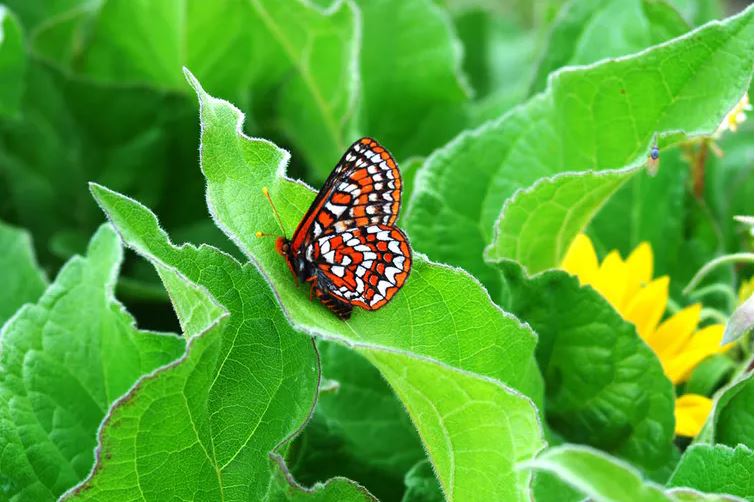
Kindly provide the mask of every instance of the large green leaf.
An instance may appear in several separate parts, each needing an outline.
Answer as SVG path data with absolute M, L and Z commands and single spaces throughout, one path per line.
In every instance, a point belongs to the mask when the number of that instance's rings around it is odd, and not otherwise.
M 355 135 L 356 104 L 360 91 L 358 51 L 361 23 L 357 7 L 349 0 L 335 1 L 326 11 L 302 0 L 283 2 L 276 0 L 250 0 L 267 30 L 269 38 L 279 45 L 293 67 L 293 76 L 284 81 L 280 90 L 280 119 L 282 128 L 306 158 L 314 171 L 314 178 L 324 180 Z
M 626 55 L 663 42 L 686 32 L 690 28 L 673 7 L 663 1 L 641 0 L 573 0 L 564 6 L 552 28 L 530 90 L 531 94 L 542 91 L 546 87 L 547 76 L 559 68 L 566 66 L 590 64 L 603 59 Z
M 461 130 L 466 123 L 464 106 L 470 92 L 461 72 L 461 52 L 447 13 L 430 0 L 359 0 L 363 22 L 362 46 L 360 53 L 360 67 L 363 84 L 363 104 L 365 120 L 361 127 L 366 133 L 377 138 L 401 160 L 410 155 L 423 155 L 447 141 Z
M 184 357 L 148 375 L 113 406 L 100 432 L 96 464 L 89 477 L 68 494 L 74 499 L 97 500 L 139 494 L 143 499 L 162 500 L 169 496 L 187 499 L 269 500 L 287 493 L 290 499 L 304 494 L 298 487 L 284 483 L 283 464 L 278 450 L 305 425 L 314 405 L 319 375 L 317 356 L 311 338 L 293 331 L 278 308 L 272 292 L 252 264 L 243 264 L 210 246 L 172 246 L 149 210 L 95 186 L 93 191 L 127 243 L 157 266 L 184 329 L 191 336 Z M 336 480 L 328 485 L 317 487 L 316 496 L 328 498 L 331 490 L 346 492 L 350 501 L 371 498 L 365 491 L 345 480 Z M 180 478 L 182 483 L 165 483 Z
M 0 117 L 12 117 L 18 115 L 24 84 L 24 79 L 27 63 L 26 49 L 24 43 L 20 24 L 4 5 L 0 5 Z
M 432 258 L 462 266 L 487 284 L 495 282 L 495 272 L 483 263 L 482 247 L 493 238 L 493 227 L 504 202 L 519 189 L 530 186 L 540 178 L 563 172 L 617 169 L 627 175 L 643 163 L 655 134 L 679 131 L 696 134 L 714 131 L 724 115 L 744 93 L 752 75 L 752 8 L 722 22 L 711 23 L 684 36 L 635 55 L 558 73 L 550 82 L 548 89 L 510 113 L 473 131 L 465 132 L 430 157 L 418 173 L 406 220 L 413 244 Z M 529 211 L 543 226 L 543 246 L 556 247 L 558 241 L 569 241 L 560 227 L 555 232 L 552 222 Z M 504 226 L 508 212 L 518 213 L 512 202 L 498 221 Z
M 3 286 L 0 292 L 0 327 L 24 304 L 37 301 L 48 283 L 45 275 L 36 262 L 29 233 L 0 222 L 0 248 L 2 252 L 0 256 L 0 275 L 3 279 Z
M 85 476 L 91 469 L 97 429 L 112 403 L 130 388 L 139 377 L 178 357 L 184 349 L 184 342 L 176 336 L 136 330 L 133 320 L 113 297 L 113 289 L 123 252 L 111 227 L 102 226 L 92 239 L 86 257 L 73 257 L 35 305 L 25 305 L 2 329 L 0 359 L 0 479 L 3 496 L 13 500 L 32 501 L 52 500 Z
M 535 459 L 526 463 L 526 467 L 550 473 L 569 484 L 589 498 L 598 502 L 654 502 L 733 501 L 741 499 L 730 495 L 708 495 L 692 488 L 674 488 L 664 491 L 663 487 L 652 482 L 643 480 L 642 476 L 630 466 L 600 451 L 591 448 L 573 445 L 565 445 L 548 449 Z
M 239 100 L 251 100 L 252 110 L 261 107 L 266 114 L 272 101 L 277 120 L 275 124 L 303 154 L 314 170 L 314 177 L 323 180 L 352 137 L 360 86 L 358 63 L 360 20 L 356 8 L 350 0 L 339 1 L 326 10 L 304 0 L 264 0 L 208 2 L 188 2 L 181 0 L 154 2 L 134 2 L 127 0 L 108 0 L 98 9 L 78 9 L 49 23 L 36 32 L 33 42 L 35 50 L 50 60 L 70 67 L 77 73 L 107 84 L 138 83 L 157 89 L 186 92 L 181 71 L 182 66 L 191 66 L 213 92 Z
M 391 304 L 375 312 L 356 312 L 348 322 L 341 321 L 321 306 L 307 301 L 307 293 L 296 287 L 287 268 L 269 240 L 254 238 L 255 230 L 274 232 L 278 227 L 260 188 L 267 185 L 288 229 L 296 224 L 315 195 L 309 188 L 282 177 L 287 154 L 268 141 L 251 139 L 240 134 L 242 114 L 229 103 L 207 95 L 192 76 L 188 77 L 200 99 L 202 127 L 201 165 L 208 182 L 208 204 L 217 224 L 252 258 L 271 284 L 289 320 L 301 330 L 345 343 L 357 349 L 378 367 L 403 402 L 437 469 L 445 494 L 456 499 L 473 496 L 460 488 L 476 482 L 490 498 L 520 499 L 527 496 L 528 475 L 514 471 L 515 460 L 527 458 L 541 447 L 542 441 L 535 409 L 528 399 L 502 384 L 516 388 L 538 399 L 541 383 L 533 357 L 534 337 L 531 331 L 495 306 L 480 285 L 464 272 L 433 264 L 420 255 L 415 255 L 412 273 L 404 289 Z M 96 189 L 97 197 L 113 219 L 139 213 L 136 204 L 103 189 Z M 463 392 L 479 396 L 479 402 L 470 407 Z M 459 382 L 446 389 L 437 387 L 437 381 Z M 442 409 L 445 413 L 428 413 L 428 406 Z M 482 412 L 487 422 L 479 427 L 469 426 L 479 423 Z M 474 456 L 469 450 L 481 450 Z
M 715 443 L 719 443 L 733 447 L 743 444 L 753 450 L 753 376 L 750 374 L 725 390 L 717 400 L 714 413 L 713 428 L 713 439 Z
M 562 271 L 548 271 L 528 279 L 515 263 L 500 263 L 500 268 L 505 285 L 500 304 L 526 322 L 539 334 L 537 357 L 546 385 L 545 413 L 548 425 L 568 441 L 587 444 L 624 458 L 648 470 L 659 468 L 667 460 L 674 434 L 674 392 L 671 383 L 664 375 L 659 361 L 647 345 L 640 339 L 632 325 L 621 318 L 604 298 L 589 286 L 580 287 L 577 279 Z
M 736 449 L 723 445 L 714 445 L 696 444 L 689 447 L 685 452 L 666 486 L 673 487 L 688 487 L 707 493 L 715 493 L 732 494 L 753 501 L 753 464 L 755 460 L 752 450 L 742 445 L 737 446 Z
M 295 462 L 291 467 L 296 479 L 305 484 L 339 475 L 345 476 L 360 483 L 382 500 L 395 500 L 401 497 L 404 487 L 404 476 L 416 462 L 425 457 L 420 440 L 403 407 L 377 369 L 357 353 L 339 344 L 322 340 L 318 345 L 322 365 L 323 381 L 315 413 L 296 445 Z
M 319 331 L 324 335 L 351 344 L 378 367 L 402 400 L 435 464 L 446 496 L 451 500 L 463 500 L 475 493 L 489 493 L 494 498 L 526 500 L 529 475 L 514 469 L 514 463 L 531 457 L 543 445 L 537 413 L 531 401 L 490 377 L 455 368 L 445 363 L 400 347 L 383 346 Z M 231 258 L 205 246 L 197 249 L 187 245 L 177 248 L 168 243 L 166 234 L 160 230 L 153 214 L 134 201 L 99 186 L 93 186 L 93 193 L 128 244 L 163 267 L 172 268 L 193 282 L 201 283 L 215 296 L 222 296 L 231 314 L 225 344 L 242 351 L 248 346 L 233 342 L 241 329 L 231 320 L 235 317 L 270 311 L 273 307 L 242 287 L 253 287 L 227 268 L 241 266 Z M 239 371 L 239 367 L 225 369 L 223 354 L 213 353 L 211 360 L 214 364 L 205 363 L 195 370 L 197 363 L 190 356 L 187 363 L 165 371 L 168 376 L 144 382 L 137 393 L 117 408 L 101 449 L 107 451 L 117 447 L 131 465 L 140 460 L 134 447 L 134 429 L 129 430 L 119 422 L 133 415 L 139 416 L 166 392 L 162 387 L 176 388 L 173 379 L 199 381 L 206 386 L 187 393 L 199 398 L 202 410 L 207 408 L 210 377 L 192 376 L 192 371 L 209 372 L 218 366 L 227 371 Z M 117 481 L 125 476 L 116 469 L 124 463 L 111 453 L 114 469 L 106 469 L 109 459 L 85 486 L 85 493 L 96 495 L 98 479 L 109 489 L 118 489 Z M 279 354 L 275 359 L 291 371 L 308 367 L 293 354 L 285 357 Z M 149 425 L 153 428 L 165 427 L 164 435 L 172 438 L 168 445 L 175 444 L 175 424 L 163 419 Z M 223 477 L 214 480 L 212 471 L 203 475 L 195 474 L 204 486 L 224 486 Z M 298 339 L 293 334 L 285 337 L 271 329 L 278 339 L 274 347 Z M 253 382 L 239 382 L 229 377 L 229 386 L 240 385 L 248 396 Z M 189 354 L 205 345 L 209 336 L 196 337 Z M 223 455 L 236 459 L 233 438 L 227 438 L 228 449 Z M 239 411 L 227 411 L 245 418 L 238 427 L 249 426 L 249 418 L 243 416 L 248 404 Z M 289 401 L 293 382 L 280 386 Z M 275 407 L 263 400 L 262 405 L 271 412 L 283 408 L 278 402 Z M 271 300 L 273 296 L 256 280 L 256 288 L 266 290 L 264 298 Z M 321 307 L 300 300 L 303 305 L 314 312 Z M 274 368 L 269 378 L 280 378 L 281 368 Z M 175 447 L 188 455 L 185 440 Z M 259 441 L 270 440 L 264 430 L 259 432 Z M 256 275 L 249 263 L 243 270 L 249 275 Z M 175 418 L 175 410 L 166 405 L 161 407 Z M 191 306 L 177 307 L 178 312 L 191 312 Z M 201 448 L 194 448 L 191 453 L 200 456 L 205 455 Z M 167 445 L 150 442 L 148 446 L 164 449 Z M 355 323 L 344 324 L 356 332 L 359 326 Z M 273 424 L 278 427 L 286 421 L 279 417 Z M 131 466 L 129 480 L 133 483 L 135 469 Z M 247 322 L 242 324 L 254 329 L 259 324 Z M 229 418 L 218 415 L 217 420 L 227 423 Z M 172 294 L 173 299 L 193 296 Z M 282 440 L 279 436 L 277 441 L 267 445 L 272 448 Z M 290 405 L 285 416 L 292 421 Z M 200 430 L 212 430 L 209 424 L 204 424 Z M 259 454 L 270 450 L 258 448 L 253 448 Z M 215 352 L 220 351 L 219 342 L 214 342 Z M 244 302 L 254 300 L 255 309 Z M 301 412 L 306 417 L 310 411 L 303 408 Z M 263 377 L 255 372 L 256 382 Z M 156 479 L 155 490 L 161 489 Z M 186 435 L 187 427 L 179 430 Z M 212 418 L 226 410 L 222 408 Z M 197 415 L 207 421 L 206 415 Z

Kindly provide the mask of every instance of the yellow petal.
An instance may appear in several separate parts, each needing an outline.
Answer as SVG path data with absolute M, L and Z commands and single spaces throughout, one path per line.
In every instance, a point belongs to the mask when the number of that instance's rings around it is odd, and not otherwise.
M 676 434 L 680 436 L 695 437 L 700 432 L 712 409 L 713 404 L 712 400 L 704 396 L 693 394 L 686 394 L 676 399 L 674 412 L 676 423 L 675 430 Z
M 706 358 L 711 355 L 728 350 L 732 346 L 729 344 L 721 347 L 720 343 L 722 339 L 725 326 L 721 324 L 707 326 L 695 333 L 684 345 L 680 347 L 677 353 L 663 362 L 664 370 L 671 381 L 675 384 L 685 381 L 689 376 L 692 370 Z
M 653 255 L 651 246 L 646 242 L 641 242 L 630 254 L 626 261 L 629 271 L 629 277 L 628 288 L 626 294 L 628 299 L 632 297 L 643 287 L 651 281 L 653 272 Z
M 593 287 L 617 309 L 621 313 L 627 288 L 629 273 L 626 263 L 622 260 L 618 252 L 615 250 L 608 254 L 601 264 L 594 281 L 592 283 Z
M 668 293 L 669 279 L 666 275 L 650 282 L 646 287 L 642 288 L 634 297 L 630 299 L 622 314 L 624 318 L 635 324 L 639 335 L 644 339 L 648 340 L 650 336 L 655 330 L 665 310 L 668 299 Z
M 647 342 L 662 362 L 670 360 L 687 342 L 694 332 L 699 321 L 702 308 L 700 304 L 694 304 L 679 311 L 662 323 L 655 331 L 650 333 L 646 339 Z
M 579 234 L 572 242 L 561 264 L 561 268 L 570 273 L 578 277 L 582 285 L 589 284 L 594 278 L 598 270 L 598 261 L 593 244 L 587 235 L 583 234 Z

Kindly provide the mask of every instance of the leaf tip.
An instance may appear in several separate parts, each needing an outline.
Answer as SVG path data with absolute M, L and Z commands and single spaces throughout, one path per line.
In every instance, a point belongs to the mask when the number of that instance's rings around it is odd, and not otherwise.
M 186 79 L 189 84 L 195 91 L 200 100 L 206 93 L 198 80 L 189 69 L 183 65 L 182 70 Z

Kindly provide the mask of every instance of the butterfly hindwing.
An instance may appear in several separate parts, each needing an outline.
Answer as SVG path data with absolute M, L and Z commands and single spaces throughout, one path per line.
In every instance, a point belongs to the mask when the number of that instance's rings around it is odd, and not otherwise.
M 313 254 L 314 262 L 327 280 L 329 293 L 338 299 L 368 310 L 375 310 L 387 303 L 403 285 L 411 269 L 411 254 L 407 240 L 402 231 L 396 227 L 380 224 L 348 229 L 343 232 L 331 232 L 320 237 L 314 245 Z

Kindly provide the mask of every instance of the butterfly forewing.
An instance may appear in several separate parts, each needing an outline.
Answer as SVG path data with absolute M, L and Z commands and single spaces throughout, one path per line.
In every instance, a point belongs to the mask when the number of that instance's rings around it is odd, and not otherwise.
M 375 224 L 393 225 L 398 215 L 401 201 L 401 189 L 402 183 L 399 170 L 391 155 L 375 141 L 369 138 L 363 138 L 351 145 L 334 169 L 294 234 L 292 241 L 294 247 L 304 247 L 332 227 L 338 231 Z

